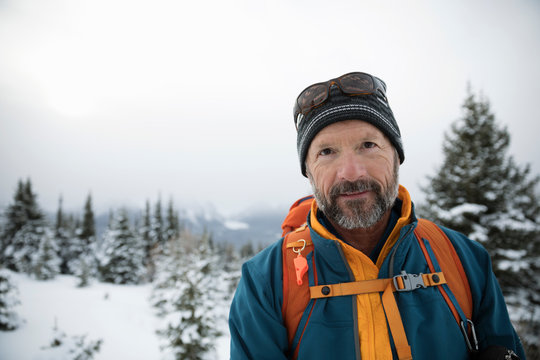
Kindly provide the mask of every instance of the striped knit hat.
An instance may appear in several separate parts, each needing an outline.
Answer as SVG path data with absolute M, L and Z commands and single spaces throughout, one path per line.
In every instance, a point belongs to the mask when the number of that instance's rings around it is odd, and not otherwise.
M 397 151 L 402 164 L 404 160 L 404 154 L 400 131 L 389 105 L 386 100 L 377 95 L 366 95 L 350 96 L 344 95 L 336 85 L 331 85 L 330 94 L 328 100 L 320 106 L 305 114 L 298 124 L 297 141 L 297 148 L 299 156 L 302 173 L 306 177 L 306 171 L 305 162 L 308 150 L 311 143 L 315 136 L 325 127 L 336 122 L 348 120 L 360 120 L 365 121 L 373 125 L 383 132 L 389 139 Z

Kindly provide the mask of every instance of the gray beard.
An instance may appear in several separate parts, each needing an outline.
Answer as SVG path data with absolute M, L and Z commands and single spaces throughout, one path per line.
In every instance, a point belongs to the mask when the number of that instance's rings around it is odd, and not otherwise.
M 393 207 L 398 194 L 399 183 L 398 182 L 398 165 L 394 170 L 394 176 L 384 189 L 373 179 L 364 179 L 353 182 L 342 182 L 334 185 L 330 190 L 329 200 L 315 186 L 313 181 L 311 181 L 314 195 L 319 208 L 328 219 L 341 227 L 349 230 L 370 228 L 380 221 L 387 211 Z M 362 192 L 365 191 L 372 191 L 376 194 L 372 205 L 370 200 L 366 199 L 349 200 L 344 203 L 345 210 L 339 206 L 336 200 L 340 193 L 349 192 Z

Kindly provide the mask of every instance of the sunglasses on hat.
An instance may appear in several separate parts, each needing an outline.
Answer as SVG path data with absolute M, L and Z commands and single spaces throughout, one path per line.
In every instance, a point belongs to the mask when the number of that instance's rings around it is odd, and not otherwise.
M 337 78 L 311 85 L 302 91 L 296 100 L 294 108 L 294 117 L 295 125 L 297 129 L 300 122 L 303 116 L 313 109 L 323 104 L 328 100 L 330 93 L 330 88 L 334 85 L 338 87 L 344 95 L 352 96 L 367 95 L 375 95 L 387 104 L 386 92 L 386 86 L 384 82 L 378 78 L 366 73 L 358 72 L 351 72 Z

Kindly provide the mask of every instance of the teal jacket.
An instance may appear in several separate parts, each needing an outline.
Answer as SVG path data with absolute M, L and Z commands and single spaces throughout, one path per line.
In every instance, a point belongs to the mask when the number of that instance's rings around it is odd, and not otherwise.
M 283 302 L 282 265 L 282 239 L 261 252 L 243 265 L 242 276 L 231 305 L 229 323 L 231 334 L 231 359 L 290 359 L 301 337 L 297 333 L 291 350 L 288 345 L 287 330 L 284 325 L 281 308 Z M 453 244 L 461 260 L 469 281 L 473 300 L 473 319 L 480 350 L 492 345 L 504 346 L 516 352 L 521 359 L 525 359 L 521 343 L 510 321 L 505 303 L 498 283 L 492 271 L 490 257 L 482 246 L 457 232 L 441 227 Z M 409 292 L 394 293 L 414 359 L 470 359 L 464 337 L 458 325 L 439 291 L 434 286 Z M 366 357 L 380 359 L 377 348 L 370 352 L 362 351 L 358 328 L 358 304 L 354 295 L 311 300 L 304 313 L 300 325 L 307 323 L 298 351 L 298 359 L 360 359 L 362 354 Z M 314 285 L 314 274 L 311 265 L 313 256 L 319 285 L 355 281 L 340 242 L 322 236 L 308 223 L 315 250 L 307 256 L 309 266 L 308 275 L 310 286 Z M 423 254 L 413 232 L 417 224 L 416 218 L 411 210 L 410 223 L 400 229 L 398 238 L 380 267 L 378 278 L 389 278 L 403 271 L 414 274 L 430 272 Z M 390 336 L 391 358 L 398 359 Z

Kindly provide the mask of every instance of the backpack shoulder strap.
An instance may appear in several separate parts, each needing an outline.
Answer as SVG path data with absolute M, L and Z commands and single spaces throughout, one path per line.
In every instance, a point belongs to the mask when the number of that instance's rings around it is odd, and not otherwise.
M 293 203 L 289 210 L 288 214 L 284 220 L 281 226 L 282 230 L 282 236 L 284 236 L 291 231 L 300 227 L 306 223 L 306 219 L 311 207 L 313 200 L 313 196 L 311 195 L 301 198 L 294 203 Z
M 309 228 L 305 225 L 285 235 L 282 246 L 283 280 L 283 296 L 282 315 L 288 334 L 289 347 L 291 346 L 304 311 L 310 300 L 309 284 L 306 273 L 302 275 L 303 280 L 301 285 L 298 285 L 294 260 L 298 255 L 305 257 L 313 250 L 313 245 L 311 241 Z
M 434 266 L 428 251 L 422 239 L 428 240 L 441 269 L 445 275 L 446 280 L 451 291 L 467 319 L 472 319 L 472 297 L 468 280 L 464 269 L 460 259 L 452 243 L 443 231 L 437 225 L 430 221 L 425 219 L 419 219 L 417 228 L 414 231 L 431 271 L 435 272 Z M 458 324 L 462 323 L 458 311 L 443 287 L 439 287 Z

